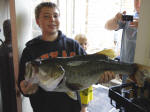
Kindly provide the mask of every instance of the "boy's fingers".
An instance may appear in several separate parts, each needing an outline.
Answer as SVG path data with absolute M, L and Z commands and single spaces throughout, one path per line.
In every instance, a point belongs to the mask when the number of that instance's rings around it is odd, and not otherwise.
M 26 88 L 27 86 L 27 81 L 23 80 L 23 82 L 22 80 L 20 84 L 21 88 Z
M 103 74 L 104 76 L 103 82 L 107 82 L 109 77 L 108 72 L 106 72 Z
M 21 89 L 22 90 L 24 94 L 32 94 L 36 92 L 38 88 L 38 85 L 37 84 L 33 84 L 29 83 L 28 82 L 24 80 L 25 81 L 23 81 L 20 83 Z
M 104 83 L 109 81 L 115 78 L 115 76 L 114 72 L 106 71 L 107 72 L 103 72 L 105 73 L 101 75 L 100 78 L 99 83 Z
M 106 79 L 105 77 L 105 82 L 107 82 L 113 79 L 114 77 L 115 79 L 115 75 L 114 72 L 107 71 L 106 73 L 105 71 L 105 75 Z
M 102 73 L 100 77 L 100 78 L 98 82 L 98 83 L 102 83 L 104 79 L 104 75 Z
M 115 76 L 114 72 L 108 72 L 109 74 L 109 80 L 116 78 L 115 77 Z

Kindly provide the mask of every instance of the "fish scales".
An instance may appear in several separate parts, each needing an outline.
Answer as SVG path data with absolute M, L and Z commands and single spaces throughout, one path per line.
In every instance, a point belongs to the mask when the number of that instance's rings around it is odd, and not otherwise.
M 92 54 L 90 55 L 77 56 L 69 57 L 64 57 L 66 58 L 61 57 L 39 61 L 36 60 L 31 62 L 26 65 L 26 71 L 25 75 L 26 79 L 29 79 L 34 76 L 34 75 L 38 77 L 39 81 L 40 82 L 36 82 L 43 88 L 48 91 L 59 91 L 63 92 L 68 91 L 74 91 L 81 90 L 87 88 L 91 85 L 97 83 L 99 79 L 101 74 L 102 74 L 106 71 L 111 71 L 117 74 L 128 74 L 128 75 L 132 74 L 137 75 L 139 83 L 143 82 L 144 78 L 150 76 L 150 67 L 146 67 L 142 65 L 125 63 L 117 62 L 114 60 L 109 59 L 107 56 L 98 54 Z M 141 71 L 137 73 L 137 71 Z
M 137 66 L 134 64 L 130 64 L 117 62 L 110 60 L 105 61 L 101 60 L 99 61 L 93 61 L 83 62 L 79 65 L 75 66 L 64 65 L 65 74 L 66 78 L 67 85 L 71 84 L 70 85 L 70 86 L 72 85 L 76 86 L 74 85 L 79 85 L 81 86 L 80 89 L 84 89 L 88 87 L 93 84 L 97 83 L 100 77 L 100 74 L 102 74 L 106 71 L 111 71 L 117 74 L 123 73 L 126 74 L 133 74 L 135 71 Z

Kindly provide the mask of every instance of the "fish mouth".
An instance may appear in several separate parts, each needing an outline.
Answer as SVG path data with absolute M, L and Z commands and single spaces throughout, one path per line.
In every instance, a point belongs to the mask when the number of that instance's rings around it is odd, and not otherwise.
M 32 71 L 32 66 L 30 62 L 29 62 L 27 63 L 26 63 L 25 76 L 26 79 L 28 79 L 32 77 L 32 73 L 33 69 Z
M 26 64 L 25 75 L 25 79 L 28 80 L 34 76 L 34 75 L 38 73 L 38 69 L 36 65 L 35 64 L 31 62 L 27 62 Z

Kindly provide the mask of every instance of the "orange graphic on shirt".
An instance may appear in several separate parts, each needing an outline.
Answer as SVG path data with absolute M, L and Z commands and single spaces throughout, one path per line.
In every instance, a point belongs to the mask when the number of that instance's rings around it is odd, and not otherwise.
M 49 58 L 48 53 L 43 55 L 42 54 L 41 59 L 48 59 Z
M 77 54 L 74 52 L 70 52 L 70 56 L 75 56 Z
M 56 52 L 51 52 L 48 54 L 49 53 L 43 54 L 41 57 L 40 55 L 41 59 L 48 59 L 49 57 L 54 58 L 58 57 L 58 51 L 54 51 Z M 62 57 L 67 57 L 67 54 L 65 50 L 63 50 L 62 53 Z M 74 52 L 70 52 L 70 56 L 75 56 L 77 54 Z
M 62 51 L 62 56 L 65 57 L 67 57 L 67 54 L 65 50 Z
M 53 58 L 59 57 L 58 56 L 58 51 L 54 51 L 56 52 L 50 52 L 50 56 Z

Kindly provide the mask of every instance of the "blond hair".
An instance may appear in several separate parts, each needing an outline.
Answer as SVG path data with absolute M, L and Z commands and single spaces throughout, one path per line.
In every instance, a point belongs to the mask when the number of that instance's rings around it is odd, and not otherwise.
M 82 34 L 78 34 L 75 36 L 75 40 L 79 42 L 82 41 L 87 41 L 87 39 L 86 35 Z

